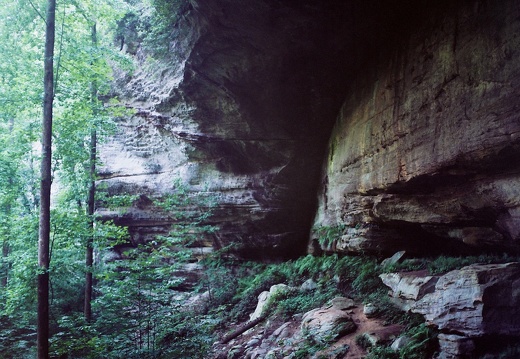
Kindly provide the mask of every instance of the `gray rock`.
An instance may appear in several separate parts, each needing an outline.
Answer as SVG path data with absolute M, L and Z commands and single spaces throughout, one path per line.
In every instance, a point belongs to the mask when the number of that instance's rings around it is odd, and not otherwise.
M 318 308 L 310 311 L 304 314 L 302 324 L 301 323 L 302 332 L 316 341 L 322 343 L 329 343 L 344 335 L 348 334 L 356 330 L 357 326 L 348 314 L 341 310 L 334 308 Z
M 347 310 L 357 307 L 357 305 L 354 301 L 353 299 L 344 297 L 335 297 L 326 305 L 328 306 L 337 309 L 346 311 Z
M 411 338 L 405 335 L 399 337 L 393 341 L 390 347 L 395 351 L 399 351 L 400 350 L 411 342 Z
M 376 306 L 371 303 L 368 303 L 364 305 L 363 310 L 364 315 L 368 318 L 371 318 L 376 316 L 378 310 Z
M 257 338 L 252 338 L 252 339 L 248 341 L 245 345 L 246 348 L 249 348 L 257 346 L 260 344 L 261 340 Z
M 318 287 L 318 286 L 315 281 L 311 278 L 307 280 L 300 286 L 300 289 L 303 291 L 313 291 L 317 289 Z
M 435 290 L 435 285 L 440 277 L 436 276 L 425 275 L 425 272 L 410 272 L 408 273 L 384 273 L 379 276 L 385 285 L 391 288 L 392 292 L 392 297 L 396 299 L 396 303 L 404 310 L 408 310 L 418 300 L 424 297 L 426 294 L 431 293 Z
M 290 332 L 289 332 L 288 328 L 291 323 L 289 322 L 287 322 L 283 324 L 273 332 L 271 336 L 273 339 L 273 341 L 275 341 L 286 338 L 290 336 Z
M 493 335 L 520 336 L 520 263 L 515 263 L 480 265 L 475 264 L 434 277 L 427 275 L 423 272 L 382 275 L 384 282 L 392 288 L 392 295 L 397 299 L 406 301 L 408 310 L 423 315 L 429 324 L 434 326 L 445 333 L 459 333 L 455 336 L 444 334 L 439 337 L 443 358 L 462 358 L 470 355 L 474 338 Z
M 424 315 L 428 322 L 436 325 L 440 330 L 460 333 L 470 337 L 486 335 L 520 335 L 520 263 L 510 263 L 506 264 L 472 265 L 458 270 L 452 271 L 440 277 L 435 286 L 435 290 L 418 300 L 411 310 Z
M 250 321 L 254 320 L 261 317 L 264 313 L 267 306 L 269 302 L 273 297 L 287 293 L 293 289 L 284 284 L 277 284 L 272 286 L 271 286 L 270 290 L 262 292 L 258 297 L 258 301 L 257 306 L 254 312 L 250 316 Z
M 392 257 L 384 259 L 381 263 L 381 266 L 386 267 L 384 266 L 389 266 L 397 264 L 402 258 L 405 255 L 406 251 L 397 251 Z
M 470 338 L 463 336 L 452 334 L 442 334 L 442 333 L 438 335 L 440 353 L 437 359 L 462 359 L 471 357 L 473 352 L 475 348 L 474 341 Z

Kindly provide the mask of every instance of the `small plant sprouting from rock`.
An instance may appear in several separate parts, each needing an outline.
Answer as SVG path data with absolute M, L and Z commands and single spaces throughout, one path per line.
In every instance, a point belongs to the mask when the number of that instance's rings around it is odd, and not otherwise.
M 346 227 L 347 226 L 343 224 L 332 226 L 314 226 L 313 230 L 317 237 L 318 242 L 322 247 L 327 248 L 331 246 L 344 234 Z

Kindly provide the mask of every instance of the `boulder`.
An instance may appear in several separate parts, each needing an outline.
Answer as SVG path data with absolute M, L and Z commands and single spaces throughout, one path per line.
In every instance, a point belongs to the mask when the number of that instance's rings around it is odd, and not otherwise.
M 317 289 L 318 287 L 317 283 L 311 278 L 310 278 L 304 282 L 300 287 L 301 290 L 304 291 L 313 291 Z
M 327 308 L 333 308 L 341 310 L 347 310 L 355 308 L 357 306 L 353 299 L 344 297 L 335 297 L 327 304 Z
M 381 262 L 381 265 L 382 267 L 394 265 L 398 263 L 403 257 L 406 253 L 406 251 L 399 251 L 392 255 L 391 257 L 387 258 Z
M 388 343 L 395 341 L 398 336 L 403 332 L 404 326 L 397 324 L 392 324 L 386 326 L 369 331 L 362 334 L 366 339 L 372 346 L 377 345 Z
M 284 284 L 277 284 L 272 286 L 271 286 L 270 290 L 262 292 L 258 297 L 258 301 L 257 306 L 254 312 L 250 316 L 250 322 L 261 317 L 261 316 L 265 314 L 265 310 L 267 307 L 271 299 L 279 295 L 287 293 L 292 289 L 290 287 Z
M 349 315 L 342 310 L 332 307 L 330 308 L 321 308 L 312 310 L 304 314 L 301 326 L 302 332 L 317 342 L 322 343 L 329 343 L 344 335 L 354 332 L 356 330 L 357 326 Z
M 473 265 L 449 272 L 438 279 L 434 291 L 425 295 L 418 300 L 411 310 L 424 315 L 427 320 L 443 331 L 460 333 L 470 337 L 486 335 L 509 335 L 520 336 L 520 263 L 508 263 L 506 264 Z
M 438 337 L 439 341 L 439 345 L 440 353 L 437 359 L 460 359 L 467 358 L 469 353 L 472 353 L 475 348 L 474 343 L 472 339 L 464 336 L 453 334 L 444 334 L 440 333 Z
M 503 336 L 508 337 L 520 337 L 520 262 L 500 264 L 475 264 L 437 276 L 429 276 L 425 272 L 381 274 L 382 281 L 392 289 L 391 295 L 396 299 L 406 304 L 405 308 L 412 312 L 422 314 L 430 325 L 437 327 L 441 332 L 439 339 L 441 350 L 441 358 L 448 359 L 465 358 L 469 356 L 473 350 L 474 346 L 473 340 L 478 338 Z
M 375 305 L 371 303 L 368 303 L 364 305 L 363 309 L 363 313 L 367 318 L 371 318 L 376 317 L 378 313 L 378 309 Z
M 422 298 L 427 294 L 433 292 L 435 289 L 435 285 L 440 277 L 436 276 L 432 276 L 428 275 L 424 272 L 391 273 L 386 273 L 379 275 L 384 284 L 391 288 L 395 303 L 404 310 L 408 310 L 416 301 Z

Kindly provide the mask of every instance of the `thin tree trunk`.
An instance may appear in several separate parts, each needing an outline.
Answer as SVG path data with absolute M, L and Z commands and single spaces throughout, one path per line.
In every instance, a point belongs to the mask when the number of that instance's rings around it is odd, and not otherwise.
M 84 311 L 84 315 L 87 322 L 92 321 L 92 313 L 91 304 L 93 296 L 93 247 L 94 225 L 95 197 L 95 182 L 94 178 L 96 167 L 95 168 L 96 154 L 96 131 L 92 130 L 91 134 L 90 155 L 90 172 L 91 178 L 89 190 L 88 207 L 88 213 L 90 224 L 90 235 L 87 240 L 86 251 L 86 279 L 85 288 Z
M 95 124 L 91 131 L 90 148 L 90 182 L 88 202 L 88 214 L 90 221 L 91 236 L 87 239 L 86 254 L 86 279 L 85 290 L 84 315 L 87 322 L 92 321 L 92 315 L 91 304 L 93 296 L 93 249 L 95 200 L 95 186 L 97 139 Z M 96 108 L 97 94 L 98 90 L 96 80 L 93 78 L 91 85 L 91 100 L 93 108 L 93 114 L 96 115 Z M 94 23 L 91 29 L 91 36 L 93 49 L 97 47 L 97 37 L 96 24 Z
M 37 359 L 49 359 L 49 263 L 50 259 L 49 255 L 50 231 L 50 199 L 52 178 L 51 167 L 52 124 L 53 114 L 54 84 L 53 64 L 55 35 L 55 18 L 56 0 L 48 0 L 44 62 L 44 91 L 43 110 L 42 143 L 41 175 L 40 198 L 39 238 L 38 245 L 38 308 L 37 331 Z
M 262 316 L 260 317 L 255 319 L 251 321 L 246 322 L 246 323 L 235 330 L 231 333 L 225 336 L 221 339 L 220 344 L 225 344 L 237 337 L 248 330 L 252 328 L 258 324 L 266 319 L 266 316 Z
M 5 236 L 2 245 L 2 269 L 3 273 L 1 274 L 0 285 L 3 288 L 7 287 L 9 275 L 10 268 L 9 259 L 8 260 L 10 250 L 9 246 L 9 242 L 10 234 Z M 6 205 L 5 212 L 7 218 L 11 218 L 11 201 Z M 9 125 L 8 130 L 11 135 L 14 127 L 14 118 L 9 118 Z M 8 187 L 12 189 L 13 183 L 13 177 L 9 175 L 8 182 Z
M 7 287 L 8 282 L 9 270 L 8 255 L 9 257 L 9 246 L 8 239 L 4 239 L 3 243 L 2 244 L 2 272 L 0 282 L 0 286 L 3 288 Z

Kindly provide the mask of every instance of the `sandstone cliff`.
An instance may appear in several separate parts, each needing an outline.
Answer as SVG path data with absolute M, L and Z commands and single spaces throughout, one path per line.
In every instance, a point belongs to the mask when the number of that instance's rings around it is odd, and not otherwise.
M 221 247 L 231 243 L 238 244 L 237 252 L 244 257 L 294 256 L 305 251 L 313 218 L 315 229 L 339 227 L 343 235 L 339 241 L 321 246 L 328 250 L 343 252 L 369 251 L 383 253 L 403 248 L 420 253 L 518 249 L 520 236 L 519 137 L 520 122 L 517 115 L 520 79 L 519 44 L 519 8 L 514 0 L 496 2 L 479 0 L 459 2 L 393 1 L 342 2 L 262 0 L 244 3 L 233 0 L 192 0 L 173 30 L 167 55 L 152 61 L 138 44 L 130 49 L 140 64 L 133 74 L 120 74 L 114 92 L 134 114 L 119 120 L 118 133 L 100 150 L 104 165 L 100 180 L 108 185 L 109 193 L 133 193 L 141 196 L 124 214 L 100 212 L 129 227 L 134 241 L 147 240 L 167 230 L 170 220 L 154 210 L 151 199 L 174 190 L 173 179 L 182 177 L 193 190 L 213 193 L 219 204 L 214 221 L 221 231 L 201 245 Z M 316 214 L 318 186 L 320 205 Z
M 331 137 L 320 192 L 320 204 L 314 228 L 341 225 L 341 239 L 325 245 L 326 249 L 342 252 L 390 252 L 403 249 L 423 254 L 518 250 L 520 243 L 520 122 L 518 117 L 520 73 L 518 30 L 520 9 L 515 1 L 475 1 L 448 7 L 441 12 L 432 11 L 406 33 L 387 51 L 376 54 L 350 85 L 347 98 L 342 108 Z

